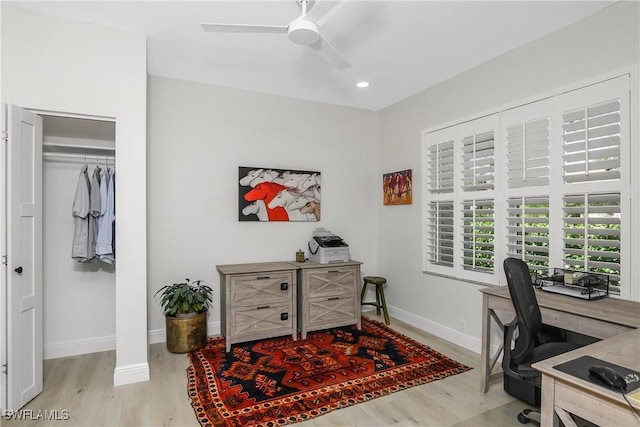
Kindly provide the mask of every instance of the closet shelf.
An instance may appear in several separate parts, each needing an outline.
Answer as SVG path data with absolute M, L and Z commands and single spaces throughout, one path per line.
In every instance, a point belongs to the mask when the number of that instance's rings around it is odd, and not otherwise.
M 88 155 L 82 154 L 64 153 L 54 152 L 43 152 L 43 156 L 46 157 L 64 158 L 73 159 L 81 159 L 88 163 L 93 162 L 95 159 L 97 164 L 101 161 L 115 162 L 115 157 L 113 156 L 98 155 L 92 154 Z
M 115 148 L 113 147 L 102 146 L 86 145 L 71 144 L 48 142 L 43 142 L 43 148 L 48 150 L 46 152 L 67 152 L 83 150 L 82 151 L 88 150 L 108 152 L 111 153 L 115 153 Z

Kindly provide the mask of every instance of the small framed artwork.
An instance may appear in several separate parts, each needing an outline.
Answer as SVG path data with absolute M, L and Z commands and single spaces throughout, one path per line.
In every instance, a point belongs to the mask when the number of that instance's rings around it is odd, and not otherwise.
M 321 173 L 317 171 L 310 171 L 287 169 L 276 169 L 264 167 L 248 167 L 240 166 L 238 174 L 239 187 L 238 216 L 239 221 L 257 221 L 268 222 L 279 221 L 300 222 L 313 222 L 320 221 L 321 183 Z
M 383 205 L 395 205 L 412 204 L 412 172 L 411 168 L 406 170 L 383 174 Z

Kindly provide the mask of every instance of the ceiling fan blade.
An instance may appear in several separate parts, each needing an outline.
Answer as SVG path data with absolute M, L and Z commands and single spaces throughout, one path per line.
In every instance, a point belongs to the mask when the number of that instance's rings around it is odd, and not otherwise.
M 201 26 L 204 31 L 211 32 L 247 33 L 287 33 L 287 26 L 263 25 L 241 24 L 232 24 L 210 23 L 202 23 Z
M 319 25 L 325 22 L 336 12 L 342 7 L 347 0 L 341 0 L 337 2 L 333 1 L 321 0 L 316 0 L 314 5 L 312 7 L 308 12 L 304 19 L 314 22 Z M 322 20 L 322 22 L 318 21 Z
M 351 64 L 324 38 L 320 37 L 319 41 L 309 46 L 329 63 L 339 70 L 343 70 L 351 67 Z

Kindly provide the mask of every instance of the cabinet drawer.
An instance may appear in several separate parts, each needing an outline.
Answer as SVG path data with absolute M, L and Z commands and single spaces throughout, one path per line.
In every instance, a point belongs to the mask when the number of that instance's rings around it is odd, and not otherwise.
M 242 275 L 231 277 L 231 288 L 230 303 L 232 308 L 237 307 L 247 307 L 259 305 L 261 306 L 280 303 L 288 303 L 292 301 L 292 294 L 295 283 L 293 279 L 293 273 L 281 272 L 254 275 Z
M 255 307 L 234 309 L 231 310 L 231 335 L 235 341 L 257 339 L 264 336 L 275 336 L 289 334 L 292 332 L 295 319 L 295 314 L 292 310 L 292 304 L 278 305 L 271 305 L 266 304 Z
M 309 298 L 350 294 L 358 293 L 357 289 L 358 285 L 358 267 L 343 267 L 337 266 L 334 268 L 331 267 L 319 269 L 312 269 L 304 271 L 305 276 L 303 280 L 304 294 Z
M 305 316 L 307 316 L 307 325 L 309 329 L 323 329 L 333 327 L 339 324 L 343 325 L 357 321 L 359 316 L 358 307 L 359 302 L 357 295 L 342 295 L 344 296 L 324 297 L 309 299 L 305 302 Z

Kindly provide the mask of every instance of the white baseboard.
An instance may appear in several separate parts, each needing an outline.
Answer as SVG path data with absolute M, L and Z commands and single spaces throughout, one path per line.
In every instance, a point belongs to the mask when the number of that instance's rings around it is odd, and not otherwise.
M 116 346 L 116 336 L 105 336 L 83 340 L 79 340 L 48 344 L 43 345 L 43 357 L 45 360 L 79 355 L 105 351 L 115 350 Z M 166 342 L 166 336 L 165 329 L 157 329 L 148 331 L 149 344 L 161 343 Z M 220 335 L 220 321 L 215 322 L 208 322 L 207 327 L 208 335 Z
M 43 347 L 43 357 L 45 360 L 91 353 L 113 350 L 116 348 L 116 340 L 115 336 L 107 336 L 83 340 L 69 341 L 60 343 L 46 344 Z
M 149 381 L 150 378 L 149 363 L 141 363 L 132 365 L 117 367 L 114 370 L 114 386 L 118 386 L 140 382 Z
M 166 330 L 164 329 L 158 329 L 154 330 L 149 330 L 148 333 L 148 338 L 149 344 L 154 344 L 159 343 L 166 342 Z
M 447 327 L 398 308 L 388 305 L 388 310 L 390 315 L 410 325 L 460 346 L 480 355 L 481 347 L 481 339 L 467 335 L 451 328 Z

